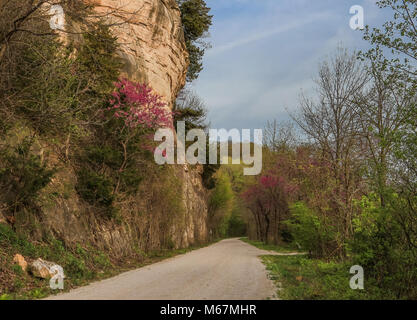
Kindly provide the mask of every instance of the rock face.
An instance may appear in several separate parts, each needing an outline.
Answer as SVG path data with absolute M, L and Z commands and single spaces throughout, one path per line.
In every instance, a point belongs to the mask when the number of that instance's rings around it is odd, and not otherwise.
M 67 195 L 67 198 L 58 197 L 52 202 L 46 202 L 42 205 L 44 213 L 41 224 L 44 230 L 39 230 L 37 237 L 41 238 L 45 230 L 64 241 L 66 245 L 74 247 L 77 243 L 90 244 L 118 259 L 134 254 L 137 249 L 143 252 L 164 248 L 184 248 L 194 244 L 205 243 L 208 239 L 207 222 L 208 216 L 207 191 L 203 186 L 201 180 L 201 168 L 184 170 L 184 166 L 176 166 L 172 170 L 180 183 L 172 187 L 179 187 L 177 195 L 182 197 L 183 203 L 183 210 L 168 214 L 164 212 L 164 208 L 158 207 L 160 200 L 164 195 L 163 191 L 159 190 L 157 182 L 151 181 L 143 182 L 141 186 L 144 190 L 132 200 L 128 206 L 121 208 L 122 224 L 112 220 L 102 219 L 94 210 L 83 202 L 75 193 Z M 56 179 L 47 187 L 55 191 L 60 190 L 66 185 L 74 185 L 75 173 L 68 171 L 57 173 Z
M 96 0 L 89 1 L 96 5 L 96 11 L 103 15 L 108 15 L 107 19 L 118 25 L 112 28 L 121 46 L 120 56 L 125 60 L 124 73 L 129 79 L 147 83 L 171 105 L 179 91 L 184 86 L 188 64 L 188 55 L 185 44 L 179 8 L 175 0 Z
M 182 233 L 177 233 L 173 232 L 176 245 L 180 243 L 184 246 L 188 246 L 196 242 L 198 243 L 205 242 L 208 236 L 207 219 L 208 219 L 207 192 L 203 186 L 201 180 L 202 166 L 192 170 L 186 165 L 183 172 L 181 172 L 183 183 L 183 195 L 185 211 L 184 223 L 185 227 Z
M 87 204 L 80 199 L 74 190 L 66 191 L 66 197 L 55 198 L 53 202 L 48 201 L 48 196 L 42 197 L 45 201 L 42 205 L 43 216 L 38 223 L 43 228 L 37 231 L 37 237 L 42 238 L 42 234 L 51 234 L 71 246 L 77 243 L 89 243 L 117 258 L 128 256 L 138 251 L 145 252 L 163 247 L 174 248 L 187 247 L 192 244 L 204 242 L 208 240 L 207 225 L 207 194 L 202 184 L 200 172 L 191 168 L 187 169 L 183 166 L 176 166 L 173 170 L 181 185 L 175 185 L 182 195 L 184 209 L 174 217 L 164 212 L 165 208 L 157 208 L 156 201 L 146 200 L 145 197 L 160 199 L 164 196 L 163 191 L 152 186 L 153 181 L 144 181 L 145 192 L 121 208 L 122 224 L 111 220 L 101 219 Z M 188 64 L 188 55 L 184 41 L 179 8 L 175 0 L 88 0 L 96 6 L 96 11 L 101 15 L 106 15 L 107 20 L 118 25 L 112 28 L 121 45 L 120 55 L 126 63 L 124 73 L 128 79 L 147 83 L 171 106 L 179 90 L 184 86 Z M 75 185 L 76 175 L 70 167 L 56 174 L 49 187 L 55 191 Z M 27 218 L 21 217 L 22 222 Z
M 171 106 L 181 88 L 185 85 L 187 68 L 189 63 L 187 50 L 185 45 L 180 13 L 176 0 L 93 0 L 97 11 L 102 14 L 109 14 L 108 19 L 113 22 L 122 24 L 112 29 L 121 44 L 121 56 L 125 62 L 124 74 L 131 80 L 148 83 Z M 185 214 L 180 224 L 172 226 L 172 238 L 175 247 L 185 247 L 197 241 L 205 241 L 207 237 L 207 205 L 205 191 L 201 181 L 201 177 L 198 172 L 179 167 L 180 175 L 183 185 L 183 191 Z

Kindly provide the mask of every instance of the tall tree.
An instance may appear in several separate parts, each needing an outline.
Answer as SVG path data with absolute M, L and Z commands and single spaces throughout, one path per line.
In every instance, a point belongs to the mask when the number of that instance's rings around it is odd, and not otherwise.
M 407 120 L 411 115 L 408 108 L 410 101 L 410 96 L 406 90 L 407 84 L 400 80 L 395 75 L 379 70 L 375 64 L 371 64 L 369 71 L 371 78 L 371 84 L 367 89 L 363 91 L 363 95 L 358 97 L 354 104 L 360 126 L 360 133 L 365 138 L 368 167 L 377 192 L 379 194 L 382 206 L 385 206 L 384 194 L 386 190 L 389 177 L 389 174 L 395 166 L 393 159 L 394 146 L 398 133 L 404 129 Z
M 370 60 L 371 62 L 380 73 L 388 74 L 389 78 L 397 80 L 393 84 L 405 97 L 404 101 L 406 102 L 402 107 L 403 118 L 402 129 L 397 132 L 395 146 L 398 172 L 405 188 L 415 194 L 417 190 L 417 93 L 417 0 L 382 0 L 377 2 L 380 8 L 386 8 L 391 9 L 393 15 L 392 19 L 386 22 L 381 29 L 377 28 L 370 29 L 368 26 L 365 30 L 364 39 L 369 41 L 374 46 L 368 51 L 361 54 L 362 58 Z M 395 103 L 398 103 L 397 98 Z
M 304 132 L 320 147 L 323 157 L 330 162 L 337 185 L 334 201 L 340 204 L 339 213 L 343 220 L 345 237 L 351 233 L 351 221 L 352 217 L 351 202 L 353 196 L 357 190 L 355 180 L 356 160 L 361 154 L 356 152 L 358 145 L 358 124 L 354 110 L 352 106 L 352 101 L 359 96 L 368 80 L 367 75 L 358 61 L 356 54 L 351 54 L 345 49 L 339 48 L 334 56 L 328 61 L 323 62 L 320 67 L 317 82 L 318 102 L 303 97 L 301 101 L 301 111 L 298 117 L 294 117 L 296 121 Z

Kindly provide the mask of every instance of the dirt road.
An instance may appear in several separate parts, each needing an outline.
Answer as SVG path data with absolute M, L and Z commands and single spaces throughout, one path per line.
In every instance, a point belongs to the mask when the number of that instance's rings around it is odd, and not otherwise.
M 176 299 L 181 300 L 230 299 L 234 300 L 257 299 L 264 299 L 274 297 L 275 289 L 273 282 L 267 278 L 267 271 L 258 256 L 271 253 L 256 248 L 237 239 L 228 239 L 207 247 L 154 264 L 121 274 L 115 277 L 105 280 L 55 296 L 48 299 L 113 299 L 140 300 L 158 299 L 167 300 Z

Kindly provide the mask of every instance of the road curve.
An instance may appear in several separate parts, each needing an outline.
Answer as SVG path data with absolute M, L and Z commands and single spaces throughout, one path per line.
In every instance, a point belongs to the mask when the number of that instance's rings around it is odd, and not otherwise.
M 273 298 L 276 291 L 273 283 L 267 276 L 267 271 L 258 256 L 272 253 L 254 247 L 237 239 L 227 239 L 207 247 L 200 249 L 147 266 L 121 274 L 115 277 L 100 281 L 87 286 L 75 289 L 69 292 L 49 297 L 48 299 L 63 300 L 161 300 L 257 300 Z

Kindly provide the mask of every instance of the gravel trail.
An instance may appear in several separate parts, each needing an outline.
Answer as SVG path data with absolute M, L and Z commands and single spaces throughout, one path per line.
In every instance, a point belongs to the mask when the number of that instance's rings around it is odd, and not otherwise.
M 274 284 L 267 276 L 267 271 L 258 256 L 272 253 L 254 247 L 237 239 L 227 239 L 212 245 L 147 266 L 121 274 L 115 277 L 94 283 L 87 286 L 75 289 L 69 292 L 50 297 L 47 299 L 70 300 L 74 299 L 87 300 L 117 299 L 130 300 L 204 300 L 208 299 L 219 300 L 242 300 L 253 299 L 258 300 L 262 299 L 273 298 L 276 290 Z

